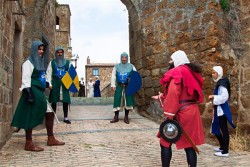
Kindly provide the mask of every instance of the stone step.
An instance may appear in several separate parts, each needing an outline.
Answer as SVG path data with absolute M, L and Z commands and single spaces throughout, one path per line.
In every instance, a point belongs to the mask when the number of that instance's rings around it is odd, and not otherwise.
M 112 105 L 114 101 L 114 98 L 112 97 L 90 97 L 92 98 L 86 97 L 71 97 L 71 105 Z

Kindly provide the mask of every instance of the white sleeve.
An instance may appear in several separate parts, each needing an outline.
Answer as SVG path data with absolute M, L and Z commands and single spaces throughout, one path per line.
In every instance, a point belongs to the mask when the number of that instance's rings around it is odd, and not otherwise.
M 47 69 L 46 74 L 46 80 L 49 84 L 49 86 L 52 86 L 52 67 L 51 62 L 50 62 Z
M 33 72 L 34 67 L 32 63 L 28 60 L 24 62 L 22 66 L 22 83 L 21 88 L 18 89 L 21 91 L 25 88 L 31 87 L 31 76 Z
M 111 87 L 116 87 L 116 68 L 114 67 L 112 71 L 111 80 Z
M 215 105 L 219 105 L 224 103 L 228 100 L 229 96 L 228 92 L 226 88 L 222 86 L 219 86 L 218 91 L 218 95 L 214 95 L 214 97 L 213 104 Z

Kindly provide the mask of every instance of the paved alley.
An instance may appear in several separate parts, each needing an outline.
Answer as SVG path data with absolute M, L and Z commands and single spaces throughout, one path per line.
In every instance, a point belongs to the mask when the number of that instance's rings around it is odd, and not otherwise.
M 23 149 L 25 141 L 24 134 L 22 130 L 18 133 L 13 134 L 11 138 L 0 151 L 0 167 L 28 167 L 32 166 L 51 167 L 112 167 L 161 167 L 159 140 L 155 136 L 158 130 L 159 125 L 141 116 L 134 112 L 130 114 L 130 124 L 123 123 L 123 112 L 120 113 L 120 121 L 112 125 L 109 121 L 113 118 L 112 105 L 83 105 L 81 106 L 71 106 L 71 110 L 69 113 L 69 117 L 73 124 L 65 124 L 61 121 L 59 124 L 55 125 L 54 130 L 56 138 L 65 142 L 65 146 L 52 147 L 46 146 L 46 130 L 34 131 L 33 139 L 35 144 L 37 144 L 45 149 L 43 152 L 28 152 Z M 230 152 L 230 156 L 225 158 L 217 157 L 213 156 L 213 146 L 206 144 L 199 147 L 201 152 L 198 156 L 198 167 L 217 167 L 221 166 L 234 167 L 247 167 L 250 163 L 250 153 L 244 152 Z M 185 154 L 184 150 L 175 150 L 174 144 L 171 166 L 182 167 L 187 166 Z M 57 112 L 59 120 L 62 120 L 62 106 L 60 106 Z

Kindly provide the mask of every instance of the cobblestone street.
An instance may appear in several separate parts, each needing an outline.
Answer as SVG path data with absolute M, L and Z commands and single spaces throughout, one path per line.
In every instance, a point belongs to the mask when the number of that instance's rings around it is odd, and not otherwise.
M 11 138 L 5 145 L 0 152 L 0 166 L 7 167 L 17 166 L 22 167 L 26 166 L 61 167 L 71 166 L 88 167 L 99 166 L 106 167 L 110 166 L 121 167 L 161 167 L 159 140 L 155 136 L 158 130 L 159 125 L 141 116 L 134 112 L 130 114 L 130 124 L 123 123 L 123 112 L 120 113 L 120 121 L 112 125 L 109 121 L 113 118 L 112 105 L 83 105 L 81 106 L 71 106 L 71 110 L 69 113 L 69 117 L 73 124 L 65 124 L 61 121 L 60 123 L 55 125 L 54 130 L 56 138 L 65 142 L 65 146 L 52 147 L 46 146 L 47 139 L 45 130 L 38 131 L 34 131 L 33 139 L 35 144 L 37 144 L 45 149 L 43 152 L 29 152 L 24 150 L 24 142 L 25 144 L 24 133 L 22 130 L 18 133 L 13 134 Z M 248 167 L 250 163 L 250 152 L 235 152 L 231 151 L 229 157 L 214 157 L 213 146 L 206 144 L 199 147 L 201 152 L 198 156 L 198 167 L 217 167 L 221 166 L 234 167 Z M 176 167 L 187 166 L 185 154 L 184 150 L 176 150 L 173 144 L 173 155 L 171 165 Z M 59 120 L 62 120 L 62 107 L 60 106 L 57 112 Z

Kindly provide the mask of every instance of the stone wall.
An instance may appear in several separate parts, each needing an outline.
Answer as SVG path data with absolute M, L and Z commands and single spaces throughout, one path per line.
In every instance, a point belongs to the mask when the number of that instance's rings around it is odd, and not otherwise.
M 39 0 L 41 1 L 30 0 L 8 1 L 5 0 L 0 2 L 0 50 L 0 77 L 1 75 L 0 84 L 0 149 L 13 132 L 13 128 L 10 127 L 10 123 L 12 119 L 13 114 L 17 105 L 20 95 L 19 87 L 21 86 L 21 66 L 24 61 L 29 55 L 31 45 L 32 41 L 38 39 L 42 41 L 46 44 L 48 49 L 46 55 L 48 55 L 46 58 L 49 62 L 49 56 L 54 52 L 55 44 L 55 29 L 50 27 L 55 27 L 55 0 Z
M 37 1 L 33 0 L 24 0 L 25 23 L 24 32 L 24 45 L 23 43 L 24 56 L 25 60 L 29 55 L 30 49 L 32 41 L 38 39 L 45 43 L 48 47 L 48 51 L 47 55 L 51 56 L 54 55 L 55 43 L 55 0 L 41 0 Z M 47 58 L 49 62 L 49 57 L 47 57 Z
M 239 17 L 240 15 L 240 23 L 241 29 L 242 43 L 240 43 L 240 46 L 243 46 L 244 51 L 244 55 L 239 58 L 238 66 L 239 70 L 239 75 L 238 77 L 239 81 L 238 89 L 239 89 L 238 93 L 239 101 L 238 100 L 239 110 L 238 109 L 239 116 L 237 122 L 238 123 L 238 127 L 242 127 L 242 129 L 248 130 L 248 133 L 250 133 L 250 102 L 249 104 L 250 98 L 250 47 L 250 1 L 249 1 L 239 0 L 241 1 L 236 1 L 236 4 L 240 6 Z
M 109 84 L 105 86 L 101 91 L 101 93 L 102 97 L 113 97 L 114 96 L 114 92 L 111 88 L 111 84 Z
M 22 57 L 22 53 L 20 47 L 22 44 L 22 35 L 21 33 L 23 29 L 23 19 L 20 11 L 20 7 L 22 7 L 22 1 L 20 1 L 21 6 L 16 2 L 4 1 L 0 1 L 0 149 L 9 137 L 10 137 L 12 130 L 10 126 L 10 122 L 12 118 L 14 104 L 13 106 L 13 100 L 16 103 L 14 95 L 18 94 L 14 88 L 13 83 L 14 85 L 15 79 L 20 79 L 20 76 L 13 75 L 15 70 L 13 67 L 14 59 L 19 59 L 19 57 Z M 20 63 L 16 63 L 19 67 L 20 72 Z
M 230 99 L 230 103 L 234 121 L 245 126 L 249 126 L 249 106 L 247 102 L 249 97 L 248 89 L 249 85 L 249 50 L 249 46 L 245 47 L 247 53 L 244 57 L 238 58 L 233 49 L 230 42 L 231 38 L 227 20 L 225 12 L 221 8 L 219 1 L 209 0 L 142 0 L 138 1 L 134 0 L 121 0 L 127 7 L 129 14 L 130 51 L 131 61 L 136 67 L 142 76 L 143 80 L 143 86 L 139 93 L 140 95 L 138 100 L 139 106 L 139 112 L 150 115 L 149 117 L 159 120 L 161 113 L 150 97 L 163 90 L 158 81 L 166 71 L 168 62 L 172 53 L 179 49 L 183 50 L 187 53 L 190 60 L 201 64 L 203 68 L 203 76 L 205 80 L 204 93 L 204 103 L 200 105 L 201 113 L 204 121 L 204 125 L 208 131 L 211 122 L 210 115 L 212 109 L 208 105 L 204 105 L 208 102 L 207 96 L 212 93 L 214 84 L 211 78 L 211 68 L 215 65 L 220 65 L 224 68 L 224 72 L 230 79 L 232 87 L 232 95 Z M 241 31 L 249 36 L 249 8 L 245 17 L 241 18 L 244 24 L 248 25 Z M 250 2 L 241 1 L 237 2 L 242 6 L 248 6 Z M 245 35 L 244 43 L 249 45 L 249 37 Z
M 56 46 L 60 46 L 64 48 L 64 52 L 65 58 L 69 59 L 69 61 L 72 57 L 71 39 L 70 32 L 71 28 L 70 27 L 70 21 L 71 13 L 69 5 L 64 4 L 60 4 L 56 9 L 56 15 L 59 19 L 59 29 L 56 30 Z

